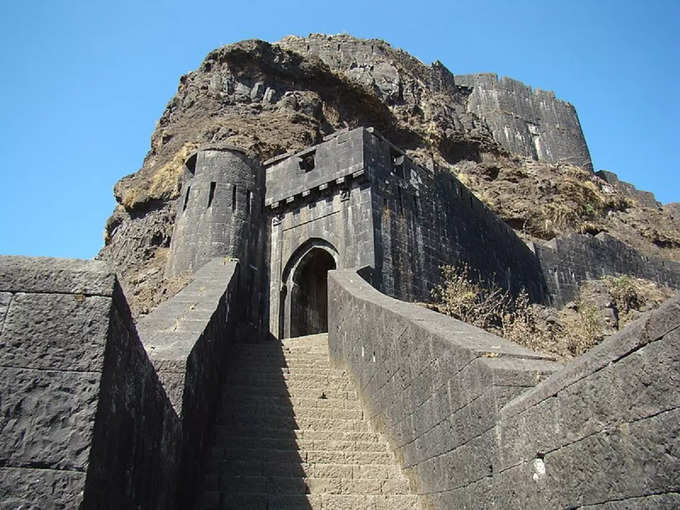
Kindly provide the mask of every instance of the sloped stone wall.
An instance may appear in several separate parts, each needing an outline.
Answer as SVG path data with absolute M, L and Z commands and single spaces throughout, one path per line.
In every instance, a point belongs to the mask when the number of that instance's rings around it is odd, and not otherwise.
M 137 337 L 126 302 L 114 276 L 102 262 L 42 258 L 0 257 L 0 466 L 0 499 L 6 507 L 81 508 L 172 508 L 174 496 L 172 489 L 177 469 L 176 447 L 180 439 L 179 422 Z
M 138 321 L 139 335 L 167 393 L 182 422 L 182 438 L 180 461 L 178 508 L 189 508 L 195 491 L 218 402 L 229 347 L 235 338 L 239 308 L 234 299 L 238 289 L 239 263 L 216 257 L 197 271 L 192 282 L 175 296 L 161 305 L 150 315 Z
M 563 368 L 541 356 L 460 322 L 380 294 L 353 271 L 333 271 L 329 277 L 329 347 L 332 362 L 347 369 L 358 384 L 372 424 L 388 436 L 393 450 L 431 508 L 587 508 L 675 508 L 680 501 L 679 408 L 677 385 L 680 375 L 680 297 L 677 297 Z
M 485 479 L 493 480 L 495 428 L 500 410 L 509 400 L 536 384 L 557 368 L 548 356 L 534 353 L 474 327 L 418 306 L 398 301 L 379 293 L 352 270 L 329 272 L 329 349 L 332 362 L 348 370 L 355 381 L 369 418 L 376 429 L 388 437 L 391 447 L 420 494 L 428 497 L 437 508 L 457 508 L 453 501 L 440 499 L 442 495 Z

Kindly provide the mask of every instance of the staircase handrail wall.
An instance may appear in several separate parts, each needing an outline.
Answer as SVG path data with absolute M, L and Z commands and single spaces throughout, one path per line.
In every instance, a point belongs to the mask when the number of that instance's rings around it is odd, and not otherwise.
M 347 369 L 357 386 L 372 425 L 389 438 L 390 446 L 417 490 L 432 508 L 541 508 L 607 504 L 612 501 L 639 498 L 649 504 L 677 502 L 680 474 L 679 458 L 667 452 L 675 451 L 680 433 L 677 384 L 680 370 L 679 297 L 564 367 L 552 362 L 549 356 L 533 352 L 474 327 L 414 304 L 401 302 L 377 292 L 361 275 L 370 272 L 364 269 L 329 271 L 329 350 L 332 364 Z M 656 365 L 664 368 L 663 374 L 653 369 Z

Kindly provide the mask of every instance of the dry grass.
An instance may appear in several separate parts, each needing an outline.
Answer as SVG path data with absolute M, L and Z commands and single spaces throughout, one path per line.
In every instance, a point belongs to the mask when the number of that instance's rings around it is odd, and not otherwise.
M 515 296 L 494 284 L 474 278 L 468 266 L 442 266 L 442 283 L 432 290 L 433 303 L 427 304 L 430 308 L 491 332 L 532 350 L 549 352 L 560 357 L 568 358 L 581 355 L 621 328 L 644 312 L 655 308 L 672 295 L 673 291 L 650 281 L 628 276 L 606 277 L 601 280 L 585 282 L 576 300 L 561 310 L 531 303 L 525 291 Z

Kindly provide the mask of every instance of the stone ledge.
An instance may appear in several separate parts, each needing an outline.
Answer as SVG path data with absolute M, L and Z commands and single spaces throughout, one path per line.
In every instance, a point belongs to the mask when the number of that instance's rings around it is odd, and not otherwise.
M 61 293 L 104 296 L 111 297 L 114 291 L 115 275 L 106 263 L 100 261 L 43 257 L 5 256 L 0 256 L 0 291 L 9 292 L 42 293 Z

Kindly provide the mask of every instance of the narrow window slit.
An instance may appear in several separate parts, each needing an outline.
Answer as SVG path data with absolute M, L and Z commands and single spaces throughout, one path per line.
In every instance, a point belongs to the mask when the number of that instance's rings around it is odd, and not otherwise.
M 208 201 L 208 208 L 210 208 L 212 204 L 214 197 L 216 186 L 216 182 L 212 182 L 211 181 L 210 186 Z
M 234 211 L 236 210 L 237 202 L 237 187 L 235 184 L 232 189 L 232 211 Z
M 188 186 L 187 189 L 184 202 L 183 205 L 183 209 L 181 210 L 185 211 L 188 204 L 189 197 L 191 188 L 192 187 Z

